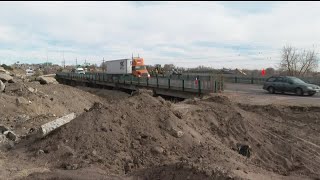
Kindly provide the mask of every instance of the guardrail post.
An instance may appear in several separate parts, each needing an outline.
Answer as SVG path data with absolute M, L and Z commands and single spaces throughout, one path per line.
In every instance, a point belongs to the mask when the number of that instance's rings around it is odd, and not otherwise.
M 214 93 L 218 92 L 217 91 L 217 81 L 215 79 L 214 84 Z
M 149 79 L 148 77 L 147 80 L 147 86 L 149 86 L 149 81 L 148 83 Z
M 156 77 L 157 83 L 157 88 L 159 88 L 158 77 L 159 76 Z
M 235 83 L 237 83 L 237 77 L 235 75 Z
M 170 77 L 168 80 L 168 89 L 170 89 Z
M 130 78 L 131 76 L 131 80 L 130 84 L 132 85 L 132 81 L 133 77 L 131 74 Z
M 185 83 L 184 85 L 184 79 L 182 79 L 182 91 L 184 91 L 184 87 Z
M 201 80 L 198 80 L 198 93 L 200 97 L 201 94 Z

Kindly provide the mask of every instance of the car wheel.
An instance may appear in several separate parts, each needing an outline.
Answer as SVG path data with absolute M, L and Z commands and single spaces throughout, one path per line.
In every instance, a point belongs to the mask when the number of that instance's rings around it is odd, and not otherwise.
M 269 93 L 274 94 L 275 92 L 274 88 L 273 87 L 269 87 L 268 90 Z
M 304 95 L 303 94 L 303 90 L 301 88 L 297 88 L 296 90 L 296 94 L 300 96 Z
M 312 92 L 309 92 L 308 95 L 310 96 L 312 96 L 316 93 Z

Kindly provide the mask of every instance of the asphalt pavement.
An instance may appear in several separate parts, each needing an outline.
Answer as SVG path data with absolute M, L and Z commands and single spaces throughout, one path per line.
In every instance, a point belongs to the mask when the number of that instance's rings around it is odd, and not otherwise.
M 320 93 L 318 93 L 313 96 L 308 96 L 306 95 L 302 96 L 298 96 L 294 94 L 287 94 L 289 93 L 283 94 L 279 93 L 273 94 L 268 93 L 267 91 L 262 89 L 262 85 L 249 84 L 233 83 L 226 83 L 224 93 L 229 94 L 235 94 L 239 96 L 241 96 L 241 95 L 250 97 L 251 100 L 256 101 L 263 102 L 263 101 L 271 103 L 280 103 L 296 105 L 301 105 L 306 104 L 320 106 Z

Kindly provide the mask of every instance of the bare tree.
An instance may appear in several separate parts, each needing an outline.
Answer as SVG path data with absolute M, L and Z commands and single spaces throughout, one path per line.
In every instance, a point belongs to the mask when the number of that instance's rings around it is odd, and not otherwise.
M 171 71 L 176 67 L 172 64 L 165 64 L 163 68 L 165 72 L 166 71 Z
M 264 71 L 266 71 L 266 75 L 274 75 L 275 73 L 275 69 L 271 67 L 268 68 Z
M 318 66 L 318 58 L 317 58 L 315 50 L 314 49 L 312 50 L 307 50 L 309 51 L 304 50 L 300 55 L 299 57 L 299 61 L 300 69 L 298 75 L 302 75 L 303 76 L 307 73 L 309 73 L 316 69 Z
M 299 57 L 298 52 L 297 54 L 297 49 L 291 46 L 284 46 L 282 50 L 282 60 L 280 64 L 282 69 L 287 71 L 288 75 L 295 75 L 296 69 L 297 69 L 297 65 Z
M 303 76 L 310 72 L 314 71 L 318 66 L 318 59 L 316 51 L 314 49 L 308 50 L 303 50 L 303 51 L 299 53 L 299 51 L 295 48 L 291 46 L 284 46 L 282 50 L 282 59 L 280 65 L 281 69 L 288 72 L 286 73 L 291 76 Z

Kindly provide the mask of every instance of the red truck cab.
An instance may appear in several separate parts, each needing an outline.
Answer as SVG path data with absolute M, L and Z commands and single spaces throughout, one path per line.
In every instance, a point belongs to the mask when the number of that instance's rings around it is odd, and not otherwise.
M 133 58 L 132 59 L 132 74 L 137 77 L 148 77 L 149 79 L 150 75 L 144 63 L 144 59 L 139 57 L 135 57 Z

